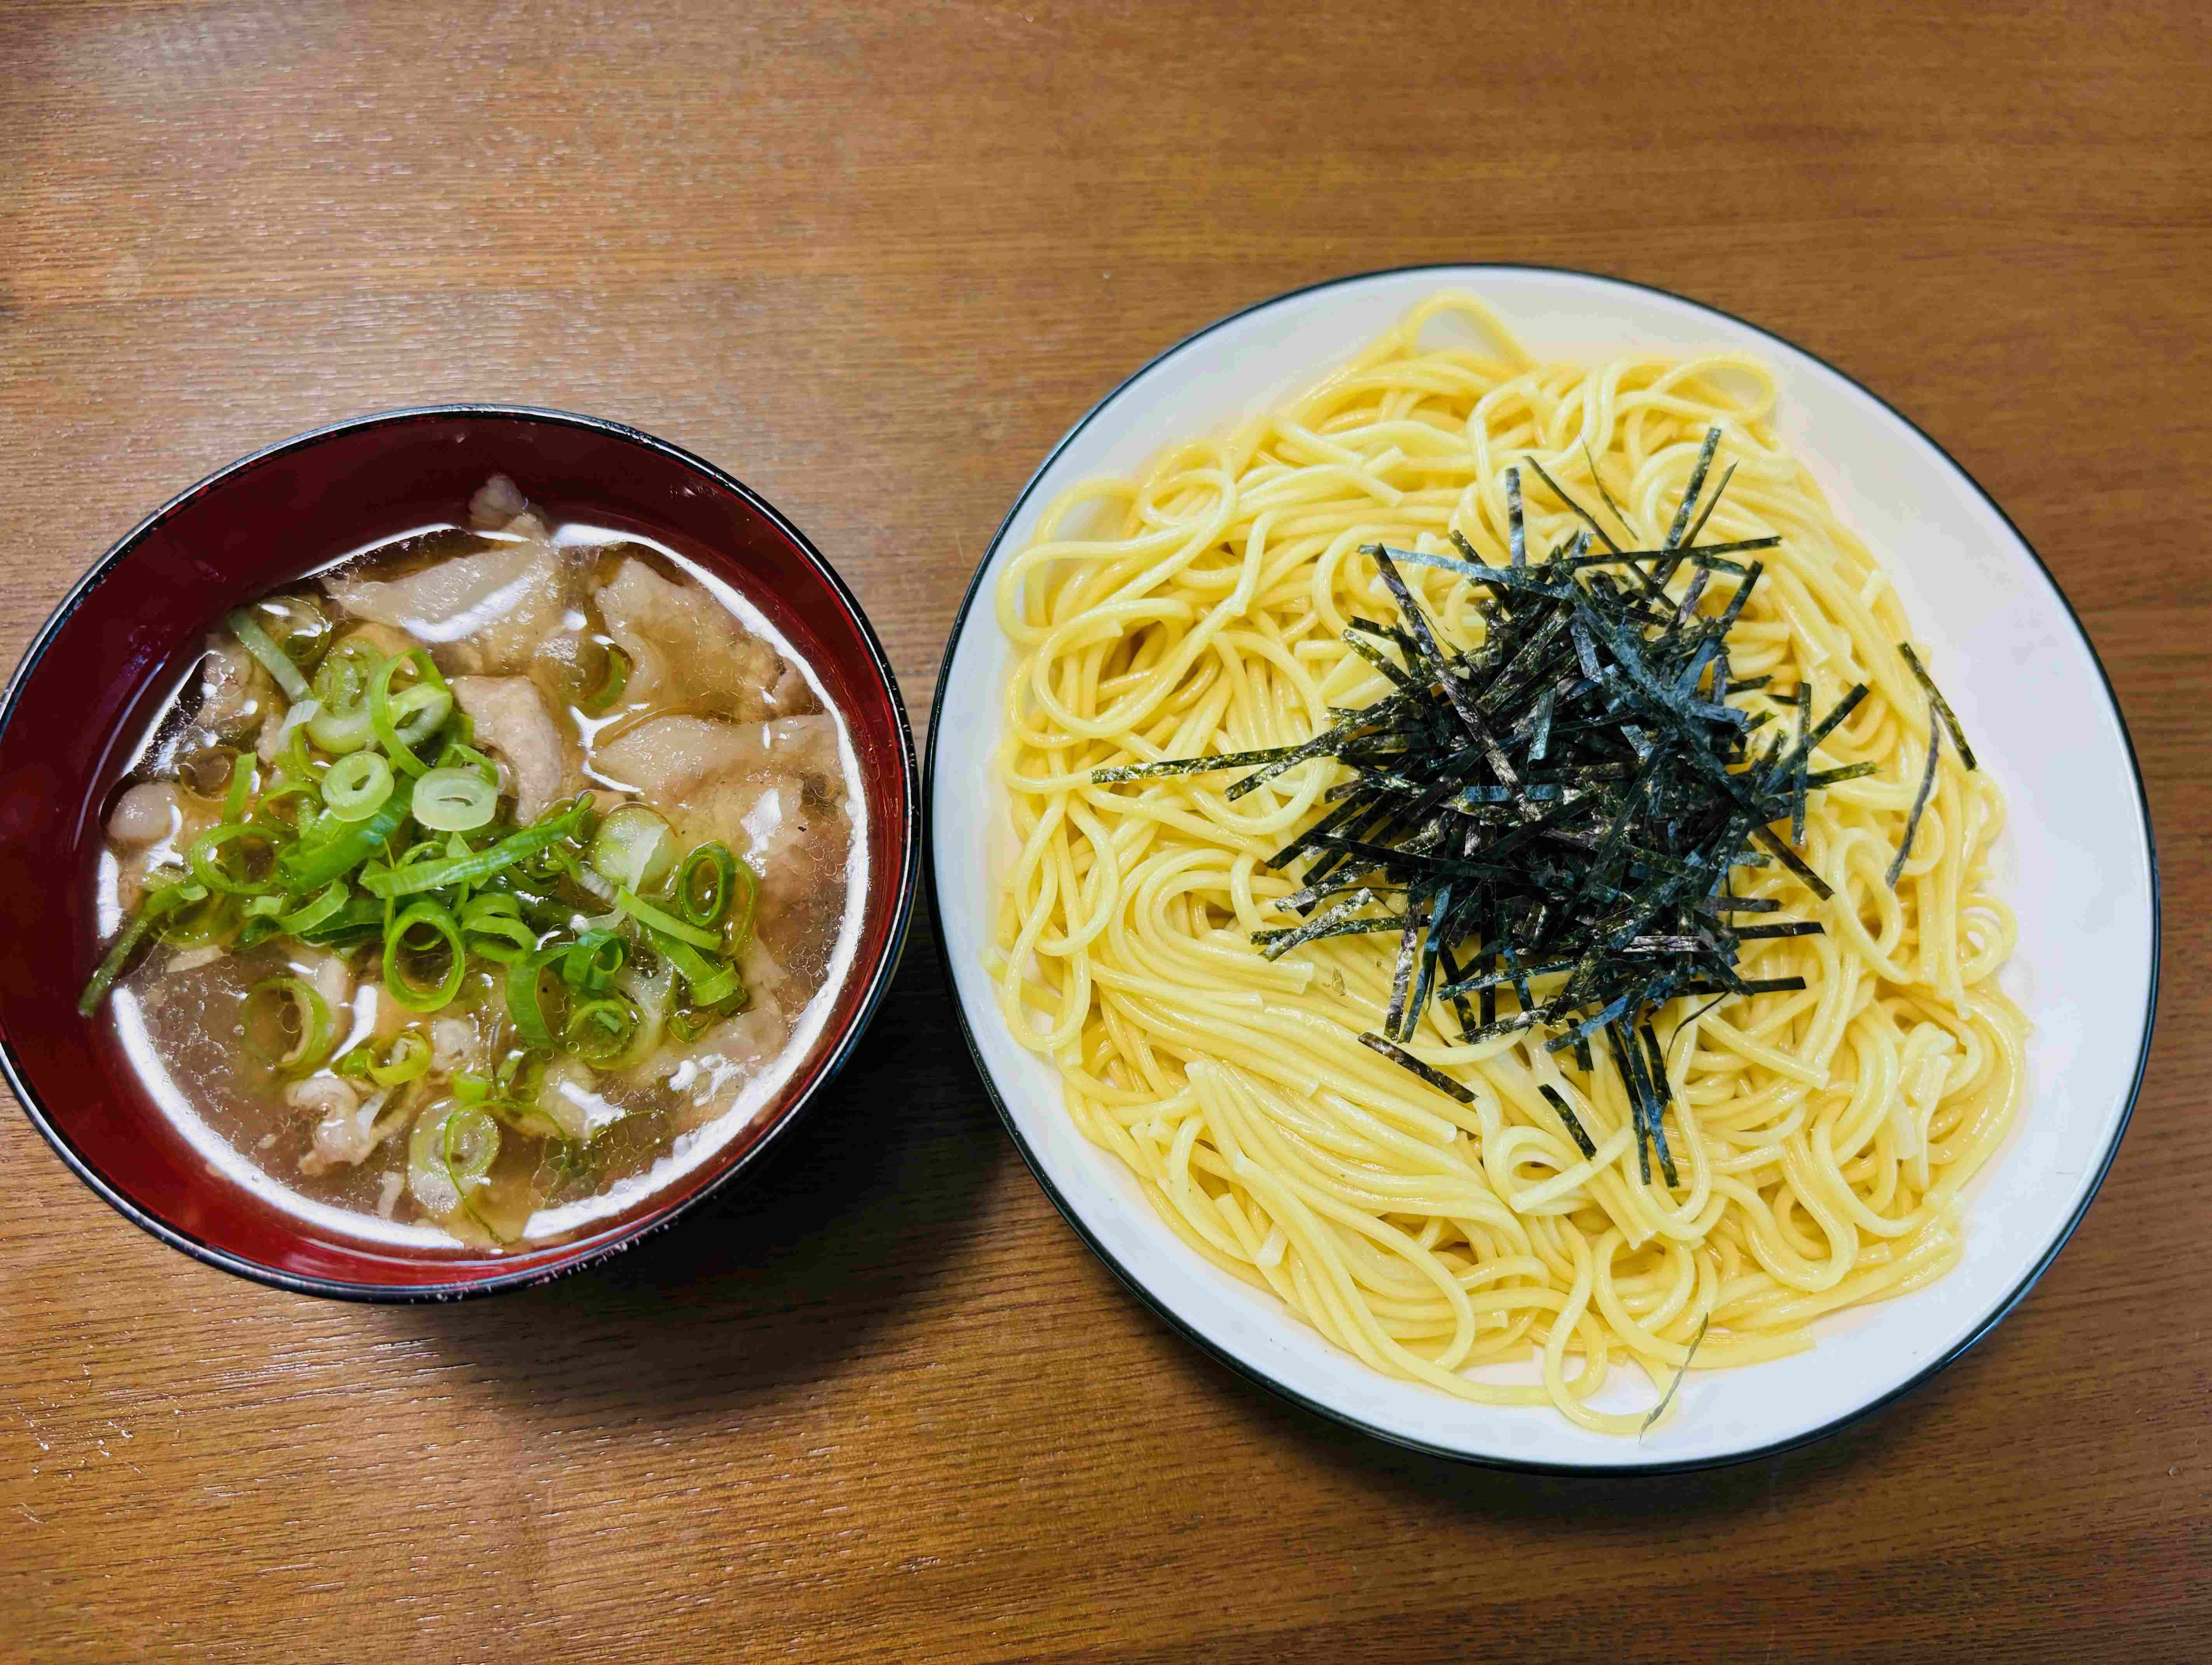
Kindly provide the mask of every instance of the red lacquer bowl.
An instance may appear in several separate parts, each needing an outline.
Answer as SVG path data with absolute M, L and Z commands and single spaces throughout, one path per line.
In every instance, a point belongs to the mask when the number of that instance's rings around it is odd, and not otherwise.
M 298 436 L 234 463 L 158 510 L 99 560 L 33 639 L 0 702 L 0 1067 L 32 1121 L 72 1170 L 119 1212 L 166 1242 L 223 1270 L 306 1293 L 381 1301 L 450 1298 L 532 1284 L 611 1255 L 668 1222 L 757 1160 L 849 1056 L 891 979 L 906 934 L 920 864 L 919 774 L 907 717 L 881 643 L 833 568 L 793 526 L 730 475 L 668 444 L 613 422 L 556 411 L 459 404 L 373 415 Z M 471 1249 L 407 1250 L 331 1235 L 243 1189 L 198 1156 L 138 1084 L 109 1023 L 80 1018 L 74 1003 L 94 957 L 91 870 L 101 842 L 100 812 L 141 734 L 227 610 L 350 549 L 427 524 L 451 520 L 493 472 L 507 474 L 556 516 L 651 536 L 691 558 L 750 597 L 816 668 L 849 726 L 866 794 L 870 873 L 857 954 L 827 1024 L 779 1098 L 713 1160 L 582 1237 L 495 1256 Z

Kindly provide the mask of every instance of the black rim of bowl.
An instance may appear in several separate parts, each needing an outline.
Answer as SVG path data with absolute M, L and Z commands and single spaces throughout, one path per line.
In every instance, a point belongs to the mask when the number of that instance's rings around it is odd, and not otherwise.
M 1278 294 L 1223 316 L 1156 355 L 1107 392 L 1051 449 L 1015 500 L 983 554 L 953 621 L 934 693 L 926 750 L 923 795 L 933 805 L 939 723 L 955 655 L 986 574 L 1017 519 L 1056 460 L 1131 385 L 1194 343 L 1255 313 L 1333 289 L 1399 276 L 1522 273 L 1567 276 L 1666 298 L 1747 330 L 1818 364 L 1888 412 L 1934 451 L 1972 489 L 2034 561 L 2089 656 L 2118 728 L 2133 784 L 2150 882 L 2151 962 L 2140 1046 L 2117 1125 L 2080 1203 L 2017 1285 L 1961 1340 L 1898 1385 L 1816 1428 L 1739 1452 L 1650 1464 L 1561 1463 L 1456 1450 L 1377 1426 L 1342 1408 L 1316 1401 L 1237 1355 L 1181 1316 L 1109 1251 L 1052 1181 L 1018 1127 L 979 1048 L 945 942 L 933 859 L 926 887 L 937 949 L 962 1032 L 988 1094 L 1036 1182 L 1077 1235 L 1142 1304 L 1186 1340 L 1231 1370 L 1303 1408 L 1388 1443 L 1457 1462 L 1508 1471 L 1595 1478 L 1661 1475 L 1726 1467 L 1776 1455 L 1819 1441 L 1903 1398 L 1965 1355 L 2020 1303 L 2074 1235 L 2112 1166 L 2139 1097 L 2154 1030 L 2160 974 L 2161 896 L 2154 837 L 2142 770 L 2116 690 L 2078 614 L 2042 556 L 1996 501 L 1941 444 L 1896 406 L 1817 354 L 1725 310 L 1656 286 L 1574 268 L 1507 261 L 1415 264 L 1350 274 Z
M 900 756 L 900 781 L 910 807 L 899 863 L 896 907 L 884 953 L 869 977 L 855 1018 L 827 1053 L 820 1075 L 746 1149 L 683 1202 L 571 1260 L 480 1279 L 416 1285 L 366 1284 L 289 1273 L 213 1247 L 137 1205 L 80 1152 L 47 1111 L 9 1041 L 0 1040 L 0 1072 L 33 1126 L 76 1176 L 124 1217 L 161 1241 L 208 1265 L 257 1283 L 297 1293 L 365 1303 L 404 1304 L 468 1299 L 540 1285 L 600 1264 L 667 1228 L 757 1163 L 817 1102 L 842 1070 L 876 1015 L 898 968 L 908 933 L 921 872 L 925 805 L 912 729 L 891 665 L 871 621 L 842 578 L 805 535 L 775 507 L 735 477 L 692 453 L 622 422 L 555 409 L 494 403 L 452 403 L 380 410 L 317 427 L 241 456 L 174 495 L 121 538 L 74 584 L 31 640 L 0 698 L 0 732 L 13 720 L 24 688 L 54 638 L 87 596 L 118 570 L 147 535 L 203 493 L 264 463 L 342 434 L 380 427 L 459 417 L 516 420 L 585 429 L 642 447 L 695 471 L 744 501 L 792 542 L 852 617 L 894 711 Z

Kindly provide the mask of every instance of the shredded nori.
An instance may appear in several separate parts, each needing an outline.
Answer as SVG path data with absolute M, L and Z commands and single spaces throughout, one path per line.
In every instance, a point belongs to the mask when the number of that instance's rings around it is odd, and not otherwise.
M 1390 685 L 1383 697 L 1296 746 L 1097 769 L 1098 783 L 1249 767 L 1232 798 L 1310 760 L 1328 757 L 1357 774 L 1328 793 L 1329 809 L 1267 860 L 1278 872 L 1304 861 L 1302 888 L 1277 905 L 1303 922 L 1254 933 L 1268 958 L 1324 937 L 1388 932 L 1396 935 L 1388 1010 L 1363 1043 L 1462 1103 L 1473 1095 L 1405 1048 L 1431 1006 L 1466 1045 L 1534 1030 L 1587 1075 L 1601 1040 L 1628 1098 L 1642 1173 L 1679 1182 L 1663 1122 L 1673 1096 L 1652 1018 L 1671 1001 L 1802 990 L 1802 977 L 1746 978 L 1736 966 L 1744 943 L 1820 933 L 1816 920 L 1736 926 L 1734 915 L 1778 912 L 1779 901 L 1734 895 L 1735 870 L 1778 863 L 1821 901 L 1834 892 L 1799 853 L 1810 793 L 1873 771 L 1869 763 L 1814 770 L 1812 755 L 1869 693 L 1855 684 L 1815 723 L 1809 682 L 1781 692 L 1765 677 L 1732 680 L 1727 637 L 1763 572 L 1722 556 L 1778 545 L 1779 538 L 1697 544 L 1734 471 L 1703 492 L 1722 434 L 1709 430 L 1660 550 L 1626 550 L 1531 456 L 1526 467 L 1588 530 L 1540 556 L 1530 548 L 1519 468 L 1506 472 L 1509 565 L 1492 566 L 1455 532 L 1455 556 L 1364 545 L 1396 605 L 1396 623 L 1352 619 L 1343 640 Z M 1441 568 L 1474 585 L 1483 639 L 1471 647 L 1448 647 L 1402 573 L 1401 563 Z M 1767 718 L 1727 702 L 1756 689 L 1790 712 L 1794 733 L 1759 732 Z M 1908 647 L 1901 649 L 1966 757 L 1955 720 Z M 1559 1094 L 1542 1090 L 1586 1157 L 1596 1147 Z M 1591 462 L 1590 477 L 1606 507 L 1630 531 Z M 1665 583 L 1685 566 L 1694 571 L 1679 597 Z

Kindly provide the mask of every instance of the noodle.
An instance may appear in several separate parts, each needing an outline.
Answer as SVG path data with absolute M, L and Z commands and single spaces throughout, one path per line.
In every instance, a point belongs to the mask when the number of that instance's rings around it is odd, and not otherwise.
M 2025 1018 L 1996 986 L 2015 929 L 1987 873 L 2004 805 L 1991 781 L 1947 751 L 1893 890 L 1887 877 L 1918 791 L 1936 714 L 1898 647 L 1909 628 L 1885 574 L 1772 434 L 1773 377 L 1756 359 L 1733 352 L 1685 362 L 1633 355 L 1595 368 L 1534 362 L 1480 301 L 1441 295 L 1300 398 L 1221 436 L 1170 447 L 1140 479 L 1089 480 L 1053 502 L 1000 583 L 997 615 L 1018 650 L 1000 763 L 1020 851 L 1006 877 L 988 965 L 1014 1035 L 1054 1061 L 1079 1129 L 1128 1167 L 1164 1220 L 1199 1255 L 1272 1294 L 1333 1343 L 1376 1370 L 1484 1404 L 1549 1404 L 1585 1428 L 1632 1435 L 1645 1418 L 1592 1407 L 1614 1363 L 1636 1364 L 1660 1390 L 1681 1367 L 1742 1365 L 1804 1349 L 1820 1315 L 1904 1293 L 1943 1273 L 1961 1255 L 1960 1192 L 2003 1140 L 2021 1096 Z M 1778 865 L 1742 869 L 1739 888 L 1826 932 L 1742 944 L 1747 977 L 1803 977 L 1803 990 L 1670 1004 L 1661 1024 L 1679 1183 L 1640 1174 L 1627 1088 L 1601 1049 L 1586 1075 L 1524 1032 L 1468 1046 L 1429 1009 L 1407 1049 L 1471 1091 L 1463 1105 L 1358 1042 L 1390 998 L 1390 953 L 1367 935 L 1321 939 L 1270 963 L 1249 933 L 1295 921 L 1271 905 L 1301 883 L 1266 860 L 1316 817 L 1345 766 L 1318 757 L 1231 801 L 1237 772 L 1094 783 L 1094 768 L 1296 744 L 1389 688 L 1340 637 L 1352 617 L 1389 617 L 1390 597 L 1359 547 L 1376 541 L 1446 554 L 1455 529 L 1490 562 L 1506 558 L 1506 466 L 1528 456 L 1588 503 L 1606 494 L 1644 548 L 1656 547 L 1711 426 L 1736 471 L 1705 537 L 1783 539 L 1729 641 L 1735 676 L 1811 684 L 1822 708 L 1856 681 L 1870 693 L 1821 746 L 1822 766 L 1879 765 L 1813 797 L 1802 852 L 1836 893 L 1824 902 Z M 1448 573 L 1408 565 L 1406 581 L 1453 642 L 1480 639 L 1472 586 Z M 1526 500 L 1528 547 L 1551 550 L 1580 524 L 1544 490 Z M 1561 1094 L 1597 1148 L 1585 1158 L 1543 1097 Z M 1472 327 L 1480 346 L 1423 346 L 1436 321 Z M 1541 1384 L 1468 1371 L 1534 1360 Z

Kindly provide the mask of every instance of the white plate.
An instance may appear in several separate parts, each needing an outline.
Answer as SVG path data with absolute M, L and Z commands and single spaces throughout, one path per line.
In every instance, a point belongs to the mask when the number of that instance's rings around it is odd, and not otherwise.
M 2076 1224 L 2117 1149 L 2139 1084 L 2154 1006 L 2159 913 L 2150 829 L 2138 771 L 2107 681 L 2074 614 L 2035 554 L 1995 504 L 1936 444 L 1874 395 L 1814 357 L 1741 320 L 1663 292 L 1579 273 L 1514 266 L 1416 268 L 1348 278 L 1279 297 L 1212 325 L 1150 363 L 1093 410 L 1047 459 L 1001 526 L 957 620 L 932 716 L 928 792 L 938 929 L 972 1048 L 1003 1115 L 1042 1184 L 1085 1240 L 1157 1311 L 1221 1359 L 1289 1397 L 1380 1437 L 1443 1455 L 1516 1467 L 1650 1471 L 1740 1460 L 1814 1438 L 1922 1382 L 1980 1338 L 2025 1293 Z M 1547 1408 L 1488 1408 L 1376 1374 L 1328 1344 L 1268 1297 L 1217 1271 L 1173 1237 L 1117 1161 L 1079 1136 L 1064 1111 L 1054 1071 L 1007 1031 L 982 969 L 1004 852 L 1006 804 L 992 772 L 1011 658 L 990 601 L 1003 565 L 1030 541 L 1041 509 L 1068 485 L 1094 473 L 1133 473 L 1168 441 L 1220 428 L 1293 392 L 1395 324 L 1413 302 L 1445 288 L 1486 297 L 1537 355 L 1595 358 L 1630 349 L 1750 349 L 1774 366 L 1780 385 L 1779 430 L 1887 569 L 1978 754 L 2005 790 L 2013 813 L 1997 854 L 2004 892 L 2020 914 L 2019 948 L 2004 982 L 2033 1021 L 2027 1097 L 2017 1130 L 1967 1194 L 1966 1260 L 1924 1291 L 1822 1322 L 1816 1348 L 1783 1361 L 1689 1378 L 1676 1414 L 1639 1442 L 1588 1433 Z

